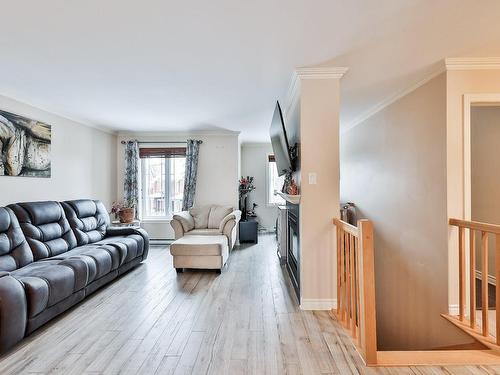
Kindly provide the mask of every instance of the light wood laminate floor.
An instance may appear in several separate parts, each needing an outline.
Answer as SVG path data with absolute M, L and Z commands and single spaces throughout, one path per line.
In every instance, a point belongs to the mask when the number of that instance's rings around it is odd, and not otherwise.
M 357 354 L 339 326 L 324 312 L 300 311 L 287 278 L 278 263 L 273 236 L 261 236 L 259 244 L 235 249 L 230 257 L 228 266 L 221 275 L 211 271 L 190 271 L 177 275 L 172 266 L 172 260 L 167 247 L 153 247 L 145 263 L 96 293 L 69 311 L 37 331 L 0 360 L 0 374 L 231 374 L 500 374 L 500 368 L 484 366 L 456 367 L 369 368 L 363 366 Z

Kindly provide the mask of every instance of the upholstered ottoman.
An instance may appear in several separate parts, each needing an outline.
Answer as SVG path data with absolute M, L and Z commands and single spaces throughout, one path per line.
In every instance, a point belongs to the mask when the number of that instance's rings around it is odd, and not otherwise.
M 185 235 L 185 236 L 173 242 L 170 246 L 170 252 L 173 257 L 173 264 L 178 272 L 182 272 L 184 268 L 209 269 L 216 269 L 221 271 L 225 264 L 229 255 L 228 238 L 224 235 Z

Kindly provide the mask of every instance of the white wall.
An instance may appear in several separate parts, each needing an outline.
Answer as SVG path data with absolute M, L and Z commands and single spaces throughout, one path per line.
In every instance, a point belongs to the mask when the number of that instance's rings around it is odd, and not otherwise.
M 260 225 L 267 230 L 272 231 L 275 227 L 278 210 L 276 206 L 267 206 L 267 165 L 268 155 L 273 153 L 272 147 L 270 143 L 248 143 L 241 146 L 241 176 L 253 176 L 256 189 L 250 193 L 248 200 L 248 207 L 251 208 L 253 203 L 257 204 L 256 212 L 258 216 L 258 221 Z
M 124 147 L 121 143 L 122 140 L 136 139 L 145 142 L 151 141 L 182 142 L 190 138 L 202 140 L 199 157 L 197 185 L 195 197 L 195 205 L 218 204 L 231 205 L 236 208 L 238 207 L 238 195 L 237 186 L 239 167 L 239 150 L 238 133 L 233 132 L 221 133 L 223 132 L 213 133 L 206 132 L 198 133 L 123 133 L 119 134 L 116 151 L 117 159 L 117 195 L 119 199 L 123 199 L 124 151 Z M 153 239 L 174 239 L 174 234 L 168 220 L 143 222 L 143 226 Z
M 336 306 L 336 250 L 335 232 L 331 219 L 340 217 L 339 206 L 339 120 L 340 80 L 336 78 L 311 78 L 306 76 L 301 78 L 300 109 L 300 175 L 305 175 L 300 184 L 301 199 L 300 204 L 300 227 L 301 309 L 328 309 Z M 316 175 L 316 184 L 309 184 L 308 177 L 311 173 Z
M 43 200 L 65 200 L 83 198 L 101 199 L 108 209 L 116 194 L 116 135 L 92 128 L 0 95 L 0 109 L 44 122 L 52 126 L 51 164 L 52 170 L 52 178 L 16 177 L 0 176 L 0 206 L 17 202 Z

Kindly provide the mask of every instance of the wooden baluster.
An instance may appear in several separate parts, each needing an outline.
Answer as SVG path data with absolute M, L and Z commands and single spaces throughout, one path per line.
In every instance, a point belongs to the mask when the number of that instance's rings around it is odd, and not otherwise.
M 356 293 L 355 282 L 356 278 L 355 273 L 355 265 L 354 261 L 355 257 L 354 237 L 352 234 L 350 237 L 349 249 L 350 247 L 350 263 L 351 285 L 351 303 L 352 333 L 352 337 L 355 338 L 356 336 Z
M 488 309 L 488 246 L 489 234 L 483 231 L 482 234 L 482 291 L 481 289 L 482 295 L 482 334 L 487 337 L 489 334 Z
M 346 240 L 346 253 L 345 257 L 346 261 L 346 298 L 346 305 L 347 309 L 346 320 L 346 325 L 347 329 L 350 329 L 351 317 L 351 285 L 350 278 L 351 280 L 350 269 L 350 250 L 349 246 L 350 242 L 350 236 L 352 236 L 348 233 Z
M 341 234 L 341 230 L 337 225 L 336 228 L 337 255 L 336 259 L 337 283 L 337 315 L 339 314 L 340 310 L 340 303 L 341 277 L 340 256 L 341 251 L 340 249 L 341 237 L 340 239 Z
M 465 232 L 463 227 L 459 227 L 459 320 L 462 321 L 464 320 L 465 310 Z
M 500 235 L 497 233 L 495 240 L 495 273 L 497 282 L 496 291 L 496 341 L 497 345 L 500 345 L 500 284 L 498 284 L 500 281 Z
M 470 292 L 470 327 L 475 330 L 476 322 L 476 279 L 475 274 L 476 270 L 475 251 L 475 230 L 471 229 L 470 231 Z
M 344 232 L 341 228 L 340 231 L 340 274 L 341 282 L 340 280 L 341 287 L 339 299 L 340 301 L 340 309 L 338 313 L 339 315 L 340 321 L 343 321 L 344 315 L 343 316 L 344 307 L 344 303 L 343 299 L 344 295 L 344 245 Z
M 356 238 L 354 243 L 355 249 L 356 276 L 356 305 L 357 309 L 356 312 L 358 332 L 358 345 L 361 346 L 361 334 L 362 336 L 361 327 L 361 320 L 362 318 L 360 312 L 360 294 L 359 290 L 360 276 L 360 266 L 359 243 L 359 238 Z
M 345 322 L 347 318 L 347 313 L 346 315 L 347 310 L 346 301 L 347 297 L 346 292 L 346 252 L 345 243 L 346 233 L 347 232 L 343 231 L 342 242 L 342 263 L 343 271 L 342 275 L 343 279 L 342 281 L 343 289 L 342 295 L 343 313 L 342 311 L 343 321 Z

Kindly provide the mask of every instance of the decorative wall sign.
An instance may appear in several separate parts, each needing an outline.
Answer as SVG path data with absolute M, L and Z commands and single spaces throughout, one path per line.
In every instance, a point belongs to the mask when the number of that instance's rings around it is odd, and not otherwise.
M 47 178 L 51 176 L 51 160 L 50 156 L 51 144 L 51 126 L 41 122 L 0 110 L 0 176 L 16 176 L 45 177 Z

